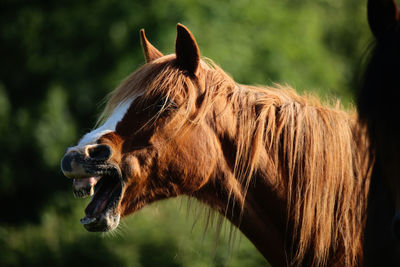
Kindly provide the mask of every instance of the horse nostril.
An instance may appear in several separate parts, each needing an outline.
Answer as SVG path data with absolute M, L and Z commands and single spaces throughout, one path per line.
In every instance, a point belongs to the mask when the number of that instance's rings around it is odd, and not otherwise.
M 92 159 L 99 160 L 107 160 L 111 157 L 112 153 L 112 148 L 107 145 L 99 144 L 101 145 L 97 145 L 89 147 L 87 151 L 88 156 Z
M 67 154 L 65 155 L 64 156 L 61 161 L 61 171 L 62 169 L 63 173 L 70 172 L 72 171 L 72 165 L 71 167 L 72 159 L 71 155 Z

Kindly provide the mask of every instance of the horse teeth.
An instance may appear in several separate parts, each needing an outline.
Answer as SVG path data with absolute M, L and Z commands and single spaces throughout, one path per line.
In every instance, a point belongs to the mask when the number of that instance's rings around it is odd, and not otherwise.
M 80 220 L 81 224 L 85 225 L 88 224 L 92 223 L 92 222 L 96 221 L 96 218 L 89 218 L 85 216 L 85 217 Z
M 84 192 L 83 194 L 82 190 L 74 190 L 73 193 L 76 198 L 83 198 L 84 196 Z
M 96 177 L 89 177 L 91 178 L 81 179 L 74 179 L 73 183 L 74 193 L 75 197 L 80 198 L 85 198 L 93 195 L 94 193 L 94 186 L 100 178 Z
M 76 189 L 73 191 L 74 196 L 77 198 L 85 198 L 93 195 L 94 194 L 94 190 L 93 186 L 89 187 Z

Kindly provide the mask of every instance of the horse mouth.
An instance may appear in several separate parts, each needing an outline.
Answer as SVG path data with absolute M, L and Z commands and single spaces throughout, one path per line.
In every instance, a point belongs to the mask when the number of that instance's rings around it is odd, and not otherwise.
M 74 194 L 76 197 L 83 198 L 91 195 L 92 197 L 85 210 L 85 217 L 80 220 L 86 230 L 93 232 L 105 232 L 113 230 L 118 226 L 120 219 L 119 207 L 123 193 L 123 183 L 119 169 L 115 167 L 110 170 L 108 170 L 103 173 L 97 171 L 94 177 L 90 177 L 77 179 L 74 180 Z

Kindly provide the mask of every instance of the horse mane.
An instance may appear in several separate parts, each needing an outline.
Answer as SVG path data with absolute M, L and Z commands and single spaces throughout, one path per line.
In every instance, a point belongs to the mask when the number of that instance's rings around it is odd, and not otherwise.
M 195 79 L 187 75 L 175 65 L 175 55 L 169 55 L 144 65 L 128 77 L 110 96 L 101 119 L 104 120 L 121 103 L 130 99 L 144 103 L 149 99 L 160 98 L 164 101 L 162 112 L 167 108 L 168 101 L 174 101 L 180 110 L 185 114 L 185 118 L 177 127 L 177 132 L 185 129 L 186 125 L 193 127 L 206 118 L 218 99 L 224 99 L 227 106 L 231 105 L 236 117 L 231 119 L 236 123 L 230 131 L 234 133 L 237 147 L 233 174 L 239 183 L 239 189 L 227 188 L 228 194 L 244 207 L 246 194 L 260 166 L 268 166 L 267 174 L 275 181 L 274 187 L 286 190 L 288 229 L 286 240 L 293 264 L 298 265 L 305 261 L 316 266 L 328 264 L 330 259 L 341 256 L 340 262 L 347 266 L 358 264 L 361 256 L 363 230 L 369 182 L 369 171 L 368 144 L 365 135 L 365 129 L 358 124 L 355 112 L 345 112 L 337 105 L 324 106 L 315 97 L 298 95 L 293 89 L 284 86 L 264 87 L 239 85 L 212 61 L 203 59 Z

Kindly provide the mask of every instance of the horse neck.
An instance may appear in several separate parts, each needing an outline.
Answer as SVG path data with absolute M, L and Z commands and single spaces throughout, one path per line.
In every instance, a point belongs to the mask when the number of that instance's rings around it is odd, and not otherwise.
M 296 247 L 292 247 L 291 231 L 294 231 L 292 219 L 288 218 L 288 183 L 279 172 L 286 170 L 275 167 L 284 163 L 280 159 L 270 155 L 268 151 L 275 148 L 281 150 L 281 145 L 277 142 L 269 149 L 265 142 L 255 142 L 259 134 L 264 135 L 269 122 L 263 119 L 278 112 L 276 107 L 285 105 L 284 103 L 292 101 L 290 92 L 281 95 L 273 91 L 266 93 L 241 86 L 233 95 L 228 105 L 217 105 L 225 107 L 223 111 L 213 112 L 220 115 L 214 121 L 222 152 L 220 156 L 217 170 L 210 182 L 198 193 L 198 198 L 220 212 L 243 232 L 273 266 L 286 266 L 296 251 Z M 368 182 L 362 182 L 363 178 L 369 176 L 364 172 L 367 160 L 362 157 L 367 153 L 358 152 L 367 150 L 365 138 L 361 137 L 364 133 L 355 122 L 341 112 L 325 111 L 338 119 L 332 125 L 328 124 L 322 127 L 330 127 L 337 130 L 342 129 L 339 125 L 348 123 L 352 133 L 348 133 L 350 140 L 344 140 L 355 153 L 348 153 L 346 158 L 349 162 L 353 162 L 352 169 L 347 170 L 348 178 L 352 177 L 353 170 L 357 172 L 356 178 L 362 185 L 354 185 L 352 189 L 356 195 L 360 194 L 360 204 L 363 208 L 366 203 L 361 203 L 366 197 Z M 245 157 L 238 160 L 244 168 L 244 177 L 237 174 L 242 172 L 237 172 L 238 152 L 239 147 L 249 154 Z M 251 168 L 251 173 L 246 178 L 247 164 L 256 153 L 257 163 Z M 335 255 L 330 255 L 326 260 L 331 264 L 343 263 L 342 259 Z M 265 107 L 271 101 L 276 102 L 271 109 L 259 108 L 261 102 Z M 238 140 L 248 140 L 249 147 L 243 149 Z M 313 261 L 313 252 L 307 250 L 303 256 Z M 360 240 L 354 240 L 354 246 L 361 249 Z M 239 129 L 252 128 L 249 132 L 243 134 Z M 341 244 L 335 249 L 336 253 L 343 249 Z M 268 135 L 266 142 L 278 137 L 273 135 L 270 140 Z M 339 194 L 341 189 L 336 188 L 334 194 Z M 273 122 L 277 117 L 269 118 Z M 330 216 L 330 220 L 338 217 Z M 363 227 L 361 218 L 359 225 Z M 261 126 L 253 125 L 259 122 Z M 330 148 L 324 147 L 327 152 Z M 318 221 L 320 228 L 322 222 Z M 293 105 L 301 105 L 300 102 Z M 291 138 L 284 142 L 290 142 Z M 336 134 L 331 130 L 332 135 Z M 279 157 L 280 153 L 275 153 Z M 302 177 L 297 177 L 302 181 Z M 360 255 L 356 258 L 360 259 Z
M 284 237 L 286 222 L 286 205 L 283 200 L 284 192 L 279 190 L 274 186 L 275 182 L 269 180 L 274 175 L 270 175 L 262 169 L 257 168 L 252 175 L 250 183 L 246 186 L 246 181 L 239 179 L 235 173 L 235 163 L 238 145 L 237 140 L 240 139 L 238 131 L 238 110 L 244 110 L 244 106 L 252 107 L 257 99 L 257 93 L 246 89 L 248 88 L 238 88 L 227 105 L 217 103 L 216 107 L 223 107 L 224 111 L 218 110 L 214 112 L 221 115 L 214 119 L 216 127 L 222 154 L 218 160 L 218 167 L 216 171 L 208 184 L 198 192 L 196 197 L 210 206 L 231 221 L 256 247 L 273 266 L 287 266 L 286 260 L 284 243 L 285 237 Z M 265 150 L 260 152 L 263 156 L 267 156 Z
M 255 246 L 266 259 L 274 266 L 286 266 L 285 243 L 286 221 L 285 204 L 280 196 L 281 192 L 277 191 L 267 180 L 264 173 L 260 173 L 254 176 L 251 185 L 248 189 L 244 203 L 241 203 L 241 196 L 234 196 L 239 192 L 229 192 L 229 186 L 225 183 L 233 183 L 229 179 L 230 174 L 219 172 L 213 180 L 217 182 L 207 184 L 196 197 L 201 201 L 205 203 L 224 216 L 240 230 Z

